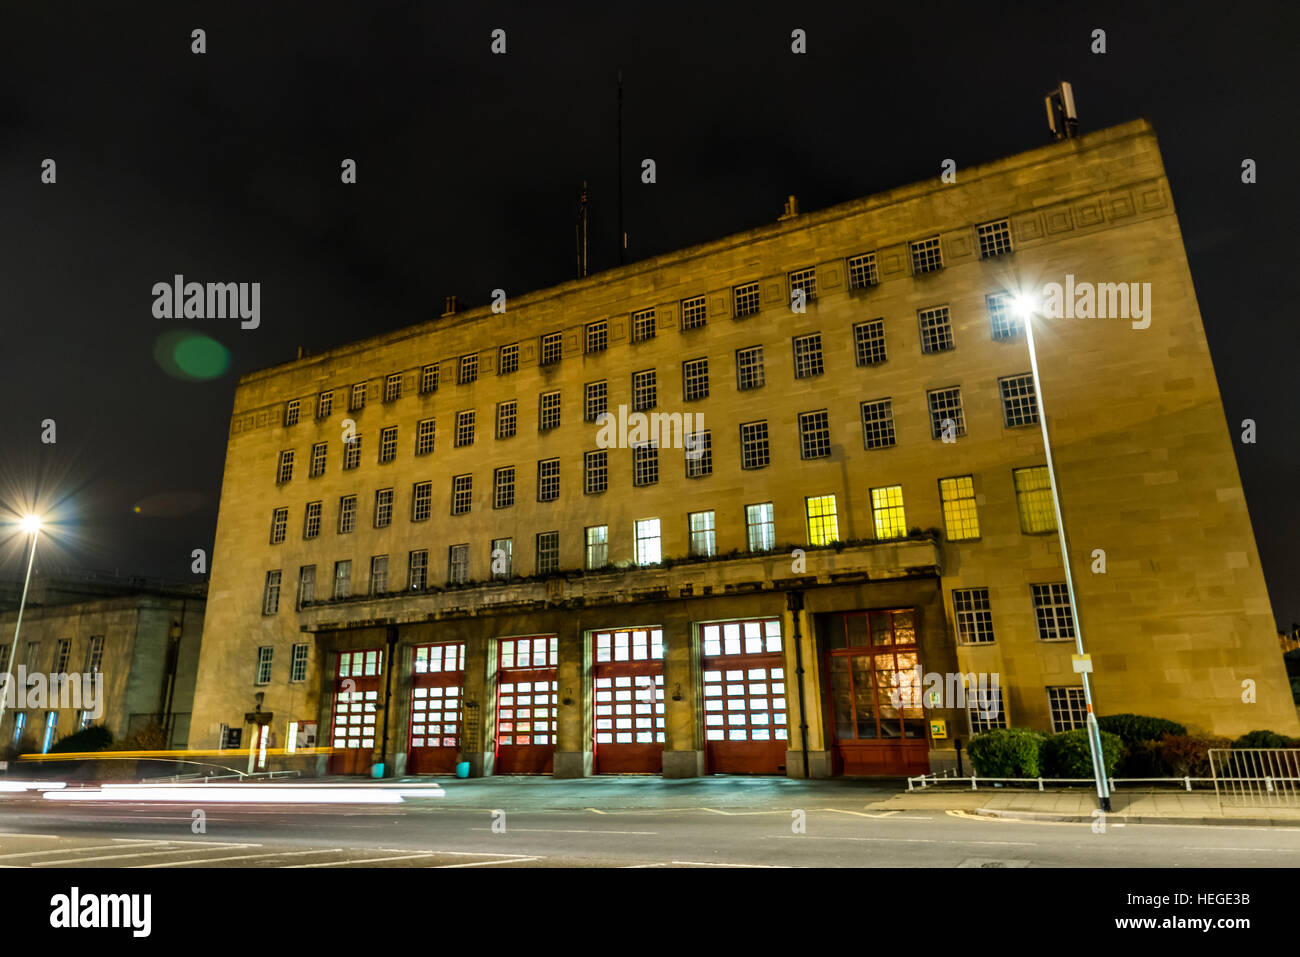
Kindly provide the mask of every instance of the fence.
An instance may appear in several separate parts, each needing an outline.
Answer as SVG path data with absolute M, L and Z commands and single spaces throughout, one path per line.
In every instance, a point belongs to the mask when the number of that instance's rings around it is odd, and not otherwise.
M 1211 749 L 1208 754 L 1217 797 L 1221 807 L 1300 807 L 1300 748 L 1238 748 L 1234 749 Z
M 1095 778 L 1004 778 L 965 776 L 961 777 L 931 774 L 907 778 L 907 791 L 924 790 L 942 785 L 961 785 L 963 789 L 978 790 L 982 785 L 985 789 L 1004 787 L 1017 790 L 1032 789 L 1044 792 L 1048 786 L 1054 789 L 1072 787 L 1095 788 Z M 1212 778 L 1184 777 L 1135 778 L 1107 778 L 1109 790 L 1114 793 L 1121 785 L 1150 790 L 1159 785 L 1192 792 L 1194 784 L 1204 786 L 1208 791 Z

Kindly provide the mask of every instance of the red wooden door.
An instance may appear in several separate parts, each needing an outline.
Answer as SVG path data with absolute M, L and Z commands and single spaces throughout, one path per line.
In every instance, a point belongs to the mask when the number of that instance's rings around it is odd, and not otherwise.
M 787 742 L 786 706 L 781 624 L 778 618 L 706 624 L 702 626 L 702 680 L 706 758 L 710 773 L 778 774 L 785 770 Z
M 383 649 L 340 652 L 336 669 L 333 709 L 332 751 L 328 765 L 330 774 L 369 774 L 378 740 L 377 709 L 383 671 Z
M 459 756 L 462 718 L 461 714 L 465 645 L 454 642 L 419 646 L 413 649 L 409 747 L 407 764 L 408 774 L 453 773 Z
M 499 639 L 498 646 L 496 752 L 496 774 L 527 774 L 552 773 L 557 717 L 556 667 L 558 663 L 558 638 L 553 635 Z
M 662 629 L 646 628 L 594 633 L 593 689 L 594 693 L 594 765 L 597 773 L 657 773 L 662 771 L 662 758 L 665 736 Z

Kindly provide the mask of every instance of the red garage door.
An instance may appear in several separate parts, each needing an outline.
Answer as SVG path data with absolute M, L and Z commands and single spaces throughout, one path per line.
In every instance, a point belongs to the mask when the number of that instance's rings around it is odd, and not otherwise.
M 383 649 L 340 652 L 336 671 L 333 714 L 332 752 L 328 767 L 331 774 L 368 774 L 374 759 L 374 752 L 377 742 L 377 708 L 383 665 Z
M 414 647 L 410 718 L 409 752 L 407 766 L 409 773 L 449 773 L 454 771 L 459 752 L 461 719 L 461 694 L 464 676 L 464 643 L 445 643 Z
M 556 726 L 556 666 L 558 662 L 558 638 L 554 635 L 500 639 L 498 643 L 496 774 L 550 773 L 553 768 Z
M 594 762 L 596 773 L 656 773 L 661 771 L 665 734 L 662 630 L 657 627 L 594 633 L 595 660 L 593 667 L 595 726 Z
M 780 619 L 764 619 L 706 624 L 701 627 L 704 724 L 708 768 L 711 773 L 775 774 L 784 772 L 787 743 L 786 706 Z

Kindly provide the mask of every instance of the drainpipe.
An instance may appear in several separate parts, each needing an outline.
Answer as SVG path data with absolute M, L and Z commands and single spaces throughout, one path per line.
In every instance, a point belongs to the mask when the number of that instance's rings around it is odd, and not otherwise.
M 385 693 L 381 743 L 381 758 L 380 762 L 383 769 L 383 777 L 390 777 L 387 759 L 387 751 L 392 691 L 392 678 L 394 654 L 398 639 L 398 629 L 396 625 L 389 625 L 387 631 L 387 660 L 385 664 Z
M 804 597 L 802 591 L 795 590 L 787 593 L 788 609 L 792 612 L 796 658 L 796 677 L 800 716 L 800 728 L 803 774 L 805 780 L 809 779 L 808 732 L 805 699 L 803 658 L 802 654 L 801 613 L 804 607 Z

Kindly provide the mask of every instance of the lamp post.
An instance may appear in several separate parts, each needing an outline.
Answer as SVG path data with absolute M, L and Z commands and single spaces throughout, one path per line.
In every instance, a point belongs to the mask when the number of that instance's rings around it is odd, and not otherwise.
M 1047 422 L 1047 416 L 1039 372 L 1033 333 L 1033 321 L 1037 304 L 1029 297 L 1019 296 L 1014 305 L 1024 322 L 1032 374 L 1044 447 L 1055 518 L 1074 628 L 1076 648 L 1086 705 L 1086 724 L 1099 804 L 1102 811 L 1107 812 L 1111 810 L 1109 786 L 1106 776 L 1099 726 L 1095 715 L 1089 677 L 1091 662 L 1085 655 L 1079 608 L 1075 591 L 1070 558 Z
M 0 727 L 3 727 L 3 719 L 13 677 L 13 665 L 18 652 L 18 644 L 22 618 L 29 587 L 37 539 L 42 525 L 41 519 L 35 515 L 27 515 L 19 523 L 22 531 L 29 534 L 31 539 L 25 579 L 17 616 L 13 641 L 7 661 L 3 684 L 3 693 L 0 693 Z

